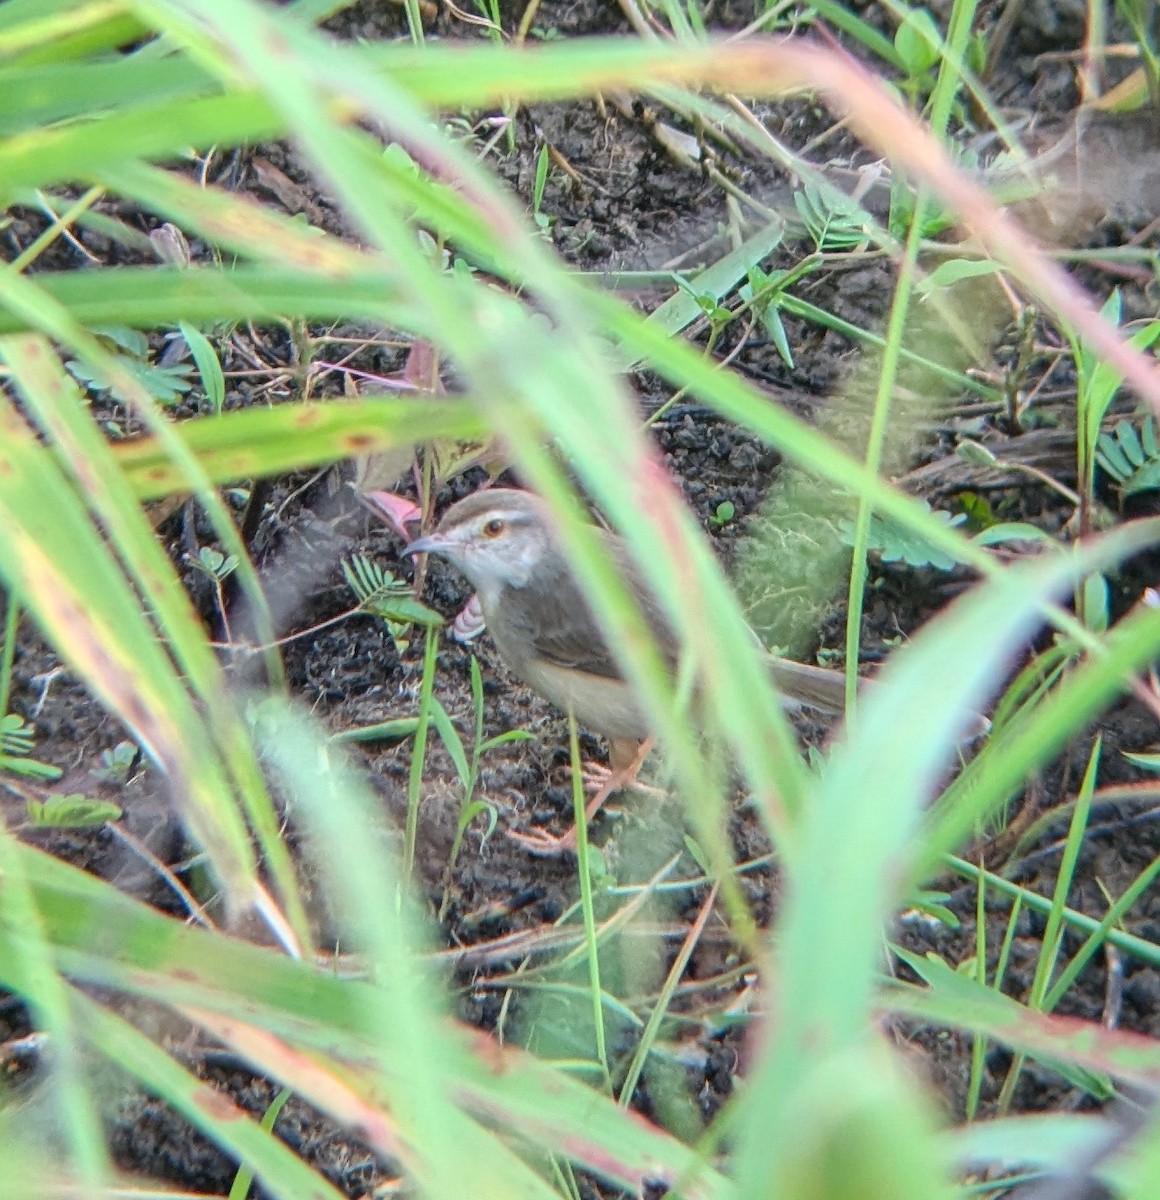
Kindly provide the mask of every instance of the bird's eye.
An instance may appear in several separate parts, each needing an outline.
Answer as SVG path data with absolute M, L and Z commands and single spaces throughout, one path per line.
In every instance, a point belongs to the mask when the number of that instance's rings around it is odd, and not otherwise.
M 483 527 L 482 531 L 485 536 L 489 538 L 493 538 L 497 537 L 505 531 L 505 522 L 499 518 L 492 518 Z

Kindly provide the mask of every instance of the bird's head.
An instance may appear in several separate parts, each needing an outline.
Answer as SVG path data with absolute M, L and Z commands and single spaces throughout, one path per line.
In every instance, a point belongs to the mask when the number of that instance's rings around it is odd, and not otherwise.
M 434 532 L 411 543 L 406 550 L 410 554 L 429 552 L 444 557 L 460 570 L 485 599 L 506 587 L 522 588 L 527 585 L 544 557 L 553 552 L 549 522 L 542 502 L 530 493 L 513 489 L 491 489 L 476 493 L 458 502 L 447 511 Z

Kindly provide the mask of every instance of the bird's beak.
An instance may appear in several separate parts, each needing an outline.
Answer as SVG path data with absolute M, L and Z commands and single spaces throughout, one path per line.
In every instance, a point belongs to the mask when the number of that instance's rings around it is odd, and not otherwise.
M 444 533 L 434 532 L 426 536 L 415 540 L 406 547 L 405 553 L 412 556 L 421 553 L 439 553 L 448 549 L 453 545 L 454 539 Z

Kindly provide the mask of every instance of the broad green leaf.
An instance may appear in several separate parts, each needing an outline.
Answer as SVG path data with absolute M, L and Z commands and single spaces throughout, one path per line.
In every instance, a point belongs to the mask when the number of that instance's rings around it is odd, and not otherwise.
M 188 346 L 196 364 L 202 380 L 202 385 L 214 413 L 221 414 L 225 398 L 225 384 L 220 361 L 210 343 L 203 333 L 190 324 L 183 322 L 178 327 Z
M 926 9 L 918 8 L 910 10 L 896 32 L 894 44 L 905 70 L 913 77 L 924 74 L 938 61 L 940 54 L 941 34 L 930 13 Z

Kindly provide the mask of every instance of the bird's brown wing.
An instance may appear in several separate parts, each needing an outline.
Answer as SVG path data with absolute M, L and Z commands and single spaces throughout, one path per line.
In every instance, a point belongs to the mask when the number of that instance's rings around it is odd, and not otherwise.
M 502 600 L 509 653 L 519 657 L 516 646 L 527 646 L 529 653 L 556 667 L 569 668 L 608 678 L 618 678 L 621 672 L 581 590 L 563 556 L 553 553 L 542 560 L 534 589 L 506 588 Z M 600 533 L 610 556 L 657 638 L 661 653 L 672 666 L 677 662 L 678 644 L 665 618 L 645 586 L 619 538 L 605 532 Z

